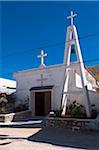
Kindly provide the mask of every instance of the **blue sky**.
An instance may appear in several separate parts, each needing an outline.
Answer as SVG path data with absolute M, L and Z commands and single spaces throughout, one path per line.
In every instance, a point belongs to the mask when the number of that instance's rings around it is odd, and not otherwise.
M 23 2 L 19 1 L 15 2 L 16 1 L 6 2 L 0 2 L 0 34 L 1 32 L 0 41 L 0 77 L 12 78 L 12 73 L 17 71 L 34 68 L 39 66 L 40 61 L 37 56 L 42 48 L 48 55 L 45 59 L 46 65 L 59 64 L 63 62 L 64 49 L 64 45 L 67 26 L 71 23 L 66 18 L 70 13 L 72 9 L 76 14 L 77 12 L 77 16 L 74 21 L 74 22 L 78 30 L 79 38 L 92 34 L 96 34 L 96 35 L 80 39 L 81 48 L 85 65 L 89 66 L 94 65 L 99 65 L 99 36 L 97 33 L 99 33 L 99 2 L 78 2 L 80 1 L 74 2 L 68 2 L 64 1 L 60 2 L 53 2 L 44 1 L 46 2 L 41 1 L 37 2 L 30 1 L 30 2 L 27 1 Z M 56 44 L 60 42 L 62 44 Z M 88 61 L 90 60 L 96 60 L 94 61 Z

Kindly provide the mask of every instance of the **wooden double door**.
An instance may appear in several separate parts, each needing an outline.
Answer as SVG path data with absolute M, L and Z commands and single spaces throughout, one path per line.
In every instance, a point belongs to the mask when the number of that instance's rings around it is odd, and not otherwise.
M 48 91 L 44 92 L 35 92 L 35 115 L 38 116 L 44 116 L 48 115 L 51 109 L 51 91 Z

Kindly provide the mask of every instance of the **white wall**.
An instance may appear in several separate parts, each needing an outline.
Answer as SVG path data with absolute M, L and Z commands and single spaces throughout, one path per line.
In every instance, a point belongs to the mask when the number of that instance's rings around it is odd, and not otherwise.
M 11 94 L 16 92 L 16 81 L 11 80 L 3 78 L 0 78 L 0 92 L 2 93 Z M 12 89 L 11 90 L 11 88 L 12 88 Z
M 37 81 L 39 78 L 40 80 L 40 74 L 43 74 L 43 77 L 46 78 L 47 78 L 47 80 L 43 82 L 43 86 L 53 85 L 54 86 L 53 89 L 53 98 L 54 100 L 52 105 L 54 109 L 58 109 L 60 107 L 61 101 L 60 102 L 61 97 L 61 93 L 63 82 L 64 70 L 64 66 L 62 65 L 58 65 L 60 66 L 53 67 L 49 67 L 45 69 L 34 69 L 26 71 L 20 72 L 14 74 L 14 78 L 16 78 L 17 84 L 17 89 L 16 91 L 17 99 L 21 100 L 19 101 L 24 101 L 27 97 L 28 95 L 30 98 L 30 92 L 29 90 L 33 87 L 37 87 L 41 86 L 41 81 Z
M 31 98 L 31 95 L 29 90 L 33 87 L 37 87 L 41 86 L 41 82 L 36 80 L 40 79 L 40 75 L 43 74 L 43 77 L 46 78 L 47 78 L 47 80 L 43 82 L 43 86 L 53 85 L 53 103 L 52 105 L 53 109 L 58 109 L 60 108 L 62 92 L 63 84 L 64 80 L 65 66 L 63 65 L 54 65 L 56 66 L 51 66 L 44 69 L 33 69 L 19 72 L 15 73 L 14 74 L 14 78 L 16 78 L 17 84 L 17 88 L 16 92 L 17 98 L 18 99 L 21 101 L 23 101 L 27 99 L 27 97 L 29 97 Z M 83 92 L 81 86 L 79 89 L 75 83 L 80 81 L 76 81 L 75 73 L 76 74 L 80 75 L 79 67 L 77 63 L 72 63 L 74 64 L 71 64 L 70 68 L 72 68 L 69 81 L 69 86 L 68 90 L 70 94 L 69 99 L 72 101 L 76 100 L 82 104 L 84 105 L 84 101 Z M 91 96 L 90 95 L 91 102 L 93 98 L 94 100 L 94 101 L 97 105 L 98 109 L 99 107 L 99 94 L 95 93 L 94 94 L 90 94 Z M 92 88 L 92 86 L 89 86 L 90 91 Z M 89 82 L 91 85 L 90 80 L 86 83 L 88 84 Z M 31 106 L 34 110 L 34 106 L 31 105 Z M 30 100 L 34 101 L 33 100 L 33 99 Z M 33 101 L 32 105 L 34 103 Z
M 91 99 L 91 104 L 95 104 L 95 106 L 99 113 L 99 92 L 91 91 L 89 91 L 90 101 Z
M 0 87 L 9 87 L 16 88 L 16 81 L 11 80 L 3 78 L 0 78 Z

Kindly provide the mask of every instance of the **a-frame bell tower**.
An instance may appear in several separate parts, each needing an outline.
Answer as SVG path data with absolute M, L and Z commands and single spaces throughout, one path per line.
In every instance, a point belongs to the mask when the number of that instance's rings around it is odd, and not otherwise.
M 67 17 L 68 20 L 69 18 L 71 22 L 70 26 L 67 27 L 66 40 L 65 45 L 64 60 L 64 65 L 66 65 L 65 75 L 64 78 L 64 82 L 62 96 L 62 104 L 63 112 L 61 113 L 65 114 L 67 101 L 68 97 L 68 86 L 70 71 L 70 67 L 69 69 L 70 63 L 71 50 L 72 44 L 75 48 L 75 50 L 77 58 L 77 62 L 79 66 L 80 74 L 82 85 L 83 94 L 84 98 L 84 101 L 86 112 L 87 117 L 91 117 L 90 103 L 89 98 L 87 87 L 86 80 L 84 65 L 81 52 L 78 36 L 76 27 L 75 26 L 73 23 L 73 18 L 77 16 L 77 14 L 73 14 L 72 10 L 71 12 L 71 15 Z

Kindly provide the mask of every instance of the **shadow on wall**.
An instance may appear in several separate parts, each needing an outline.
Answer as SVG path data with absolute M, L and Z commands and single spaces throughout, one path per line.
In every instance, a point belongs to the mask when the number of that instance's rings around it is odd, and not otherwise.
M 96 149 L 98 150 L 99 148 L 99 140 L 98 142 L 99 137 L 99 133 L 93 132 L 87 132 L 89 131 L 83 132 L 72 132 L 71 130 L 64 128 L 55 128 L 49 127 L 51 128 L 44 128 L 40 130 L 40 131 L 33 135 L 28 138 L 29 141 L 38 142 L 39 142 L 55 145 L 59 146 L 75 148 L 86 149 L 91 149 L 89 150 L 94 149 L 94 150 Z

